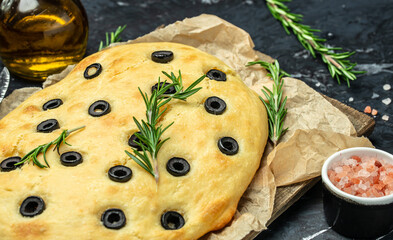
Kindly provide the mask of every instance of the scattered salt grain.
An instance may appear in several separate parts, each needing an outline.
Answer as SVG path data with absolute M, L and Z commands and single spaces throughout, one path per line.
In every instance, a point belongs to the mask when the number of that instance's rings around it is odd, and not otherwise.
M 120 1 L 116 3 L 120 6 L 129 6 L 129 3 L 125 2 L 122 2 Z
M 387 99 L 383 99 L 382 101 L 385 105 L 389 105 L 391 103 L 391 99 L 389 98 L 385 98 Z
M 382 118 L 382 120 L 387 121 L 389 120 L 389 116 L 387 115 L 383 115 Z
M 385 84 L 384 86 L 383 84 L 383 88 L 386 92 L 387 91 L 391 89 L 391 85 L 389 84 Z
M 249 5 L 253 5 L 253 0 L 246 0 L 245 3 Z
M 371 113 L 371 107 L 370 106 L 366 106 L 364 110 L 364 113 Z
M 374 99 L 379 97 L 379 94 L 375 93 L 374 92 L 371 98 Z
M 209 5 L 218 3 L 219 2 L 221 1 L 219 0 L 202 0 L 201 3 L 204 4 L 209 4 Z
M 349 102 L 353 102 L 354 98 L 352 97 L 351 96 L 348 100 Z
M 393 193 L 393 165 L 381 159 L 377 159 L 374 157 L 363 156 L 365 157 L 353 156 L 334 163 L 328 171 L 328 177 L 333 184 L 344 192 L 357 196 L 364 197 L 379 197 L 388 195 Z

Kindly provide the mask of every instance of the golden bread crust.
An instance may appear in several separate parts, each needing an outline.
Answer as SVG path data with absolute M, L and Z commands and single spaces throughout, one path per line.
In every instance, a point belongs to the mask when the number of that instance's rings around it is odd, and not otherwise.
M 173 43 L 141 43 L 123 45 L 106 49 L 82 60 L 65 79 L 56 84 L 36 93 L 0 121 L 0 162 L 11 156 L 23 156 L 39 145 L 56 139 L 63 130 L 86 125 L 84 129 L 72 133 L 66 140 L 73 146 L 61 145 L 59 152 L 76 151 L 82 154 L 84 162 L 74 167 L 62 166 L 58 153 L 50 149 L 46 154 L 50 169 L 41 169 L 31 163 L 9 172 L 0 172 L 0 240 L 107 239 L 113 240 L 128 239 L 196 239 L 208 232 L 224 227 L 231 219 L 236 210 L 238 202 L 258 168 L 267 138 L 268 129 L 266 110 L 256 94 L 246 86 L 235 72 L 215 57 L 191 47 Z M 138 89 L 150 94 L 152 87 L 158 79 L 167 80 L 161 71 L 174 72 L 177 76 L 180 69 L 186 87 L 211 69 L 217 69 L 226 73 L 227 81 L 216 81 L 205 78 L 200 84 L 201 90 L 184 101 L 172 100 L 160 122 L 165 126 L 173 122 L 175 123 L 163 134 L 163 138 L 170 137 L 158 154 L 158 166 L 160 178 L 157 186 L 153 177 L 127 156 L 123 150 L 133 150 L 128 145 L 128 139 L 137 129 L 132 117 L 145 120 L 145 106 Z M 124 211 L 127 221 L 123 228 L 116 230 L 106 229 L 100 220 L 103 212 L 110 208 L 118 208 Z M 20 204 L 29 196 L 40 196 L 47 206 L 43 213 L 32 218 L 24 217 L 19 213 Z M 185 218 L 185 225 L 177 230 L 164 230 L 159 219 L 164 211 L 178 211 Z M 166 169 L 166 162 L 174 156 L 186 159 L 191 167 L 190 173 L 181 177 L 173 177 Z M 111 181 L 107 174 L 109 168 L 120 164 L 129 167 L 133 173 L 131 180 L 124 183 Z M 222 115 L 209 114 L 204 107 L 204 101 L 211 96 L 218 96 L 226 102 L 227 108 Z M 239 152 L 231 156 L 223 154 L 217 147 L 218 140 L 226 135 L 233 138 L 239 143 Z M 89 105 L 98 100 L 105 100 L 111 105 L 111 112 L 101 117 L 93 117 L 88 114 Z M 151 52 L 168 49 L 174 53 L 174 59 L 168 63 L 162 64 L 151 61 Z M 36 128 L 39 123 L 50 118 L 58 119 L 60 128 L 50 133 L 37 133 Z M 101 63 L 102 73 L 95 78 L 87 80 L 82 76 L 87 66 L 94 63 Z M 64 102 L 60 107 L 43 111 L 42 106 L 46 101 L 59 98 Z M 42 154 L 38 159 L 43 162 Z

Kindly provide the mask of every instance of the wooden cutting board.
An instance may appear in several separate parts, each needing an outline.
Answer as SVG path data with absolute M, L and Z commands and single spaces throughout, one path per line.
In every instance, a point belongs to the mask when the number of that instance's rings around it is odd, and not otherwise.
M 306 181 L 288 186 L 278 187 L 276 193 L 274 207 L 271 219 L 268 221 L 267 226 L 269 225 L 284 212 L 311 188 L 320 180 L 320 177 L 312 179 Z M 375 124 L 373 118 L 346 105 L 336 100 L 323 95 L 330 103 L 341 111 L 348 116 L 349 120 L 351 121 L 355 128 L 358 136 L 369 136 L 372 132 L 374 128 Z M 248 235 L 245 239 L 254 239 L 260 232 L 253 232 Z

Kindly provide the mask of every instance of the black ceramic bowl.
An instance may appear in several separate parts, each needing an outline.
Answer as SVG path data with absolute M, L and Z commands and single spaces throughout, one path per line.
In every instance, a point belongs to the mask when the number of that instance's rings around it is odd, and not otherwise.
M 376 157 L 378 159 L 382 159 L 393 164 L 393 155 L 377 149 L 360 147 L 347 149 L 338 152 L 329 157 L 325 162 L 322 169 L 323 195 L 324 212 L 327 222 L 334 230 L 342 235 L 350 238 L 365 239 L 374 239 L 390 232 L 393 228 L 393 194 L 387 196 L 374 198 L 359 197 L 347 193 L 339 189 L 329 180 L 327 172 L 330 168 L 331 164 L 337 161 L 356 155 L 361 157 L 366 156 Z

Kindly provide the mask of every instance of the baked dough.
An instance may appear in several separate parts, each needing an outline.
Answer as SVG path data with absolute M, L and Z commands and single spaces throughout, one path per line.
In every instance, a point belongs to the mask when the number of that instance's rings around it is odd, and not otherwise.
M 215 57 L 189 46 L 172 43 L 139 43 L 112 47 L 83 59 L 64 80 L 36 93 L 0 121 L 0 162 L 8 158 L 17 156 L 22 157 L 36 147 L 56 139 L 63 130 L 86 125 L 84 129 L 73 133 L 66 139 L 72 146 L 61 144 L 60 154 L 73 151 L 80 154 L 84 160 L 75 166 L 63 165 L 57 152 L 49 150 L 46 155 L 50 168 L 42 169 L 30 162 L 9 172 L 0 172 L 0 239 L 7 240 L 101 239 L 119 240 L 144 239 L 197 239 L 208 232 L 224 227 L 234 215 L 240 198 L 251 181 L 259 165 L 267 139 L 268 129 L 266 110 L 256 94 L 246 86 L 235 72 Z M 183 82 L 186 87 L 211 69 L 216 69 L 226 74 L 226 81 L 218 81 L 206 77 L 198 86 L 203 88 L 185 101 L 172 100 L 160 121 L 164 126 L 175 123 L 163 134 L 163 138 L 170 137 L 158 154 L 158 169 L 160 177 L 157 185 L 153 177 L 125 154 L 124 150 L 133 151 L 128 144 L 129 137 L 138 130 L 132 118 L 145 119 L 145 106 L 138 88 L 150 95 L 152 85 L 157 83 L 158 77 L 168 80 L 161 71 L 176 73 L 181 70 Z M 20 209 L 23 201 L 32 196 L 38 196 L 45 202 L 45 210 L 33 217 L 21 216 Z M 113 208 L 122 210 L 126 219 L 125 225 L 118 229 L 108 229 L 101 220 L 104 212 Z M 168 230 L 162 226 L 161 216 L 168 211 L 180 214 L 186 223 L 180 229 Z M 176 177 L 167 170 L 167 162 L 174 157 L 185 159 L 190 165 L 189 173 Z M 125 182 L 112 181 L 108 175 L 109 168 L 122 164 L 132 170 L 132 178 Z M 232 137 L 238 143 L 238 152 L 233 155 L 224 154 L 217 146 L 222 137 Z M 214 95 L 225 101 L 226 109 L 221 113 L 209 113 L 204 106 L 206 100 Z M 110 104 L 110 111 L 102 116 L 89 116 L 89 107 L 98 100 L 103 100 Z M 37 132 L 37 125 L 48 119 L 57 119 L 60 128 L 48 133 Z M 173 52 L 173 60 L 163 63 L 152 61 L 152 52 L 165 50 Z M 98 75 L 86 80 L 84 76 L 86 68 L 97 62 L 103 67 Z M 52 99 L 61 99 L 62 104 L 51 109 L 43 110 L 43 105 Z M 119 221 L 118 216 L 112 216 L 111 222 Z M 43 164 L 43 158 L 41 153 L 37 159 Z M 95 68 L 87 74 L 94 74 Z

